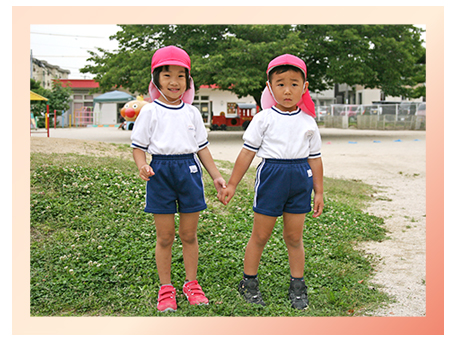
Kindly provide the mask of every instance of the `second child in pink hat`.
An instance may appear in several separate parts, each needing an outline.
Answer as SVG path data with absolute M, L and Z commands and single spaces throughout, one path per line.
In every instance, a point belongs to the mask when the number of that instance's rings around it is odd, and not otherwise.
M 245 301 L 249 303 L 265 306 L 259 286 L 258 269 L 263 250 L 270 237 L 278 217 L 283 216 L 283 236 L 289 256 L 290 274 L 290 285 L 287 293 L 292 307 L 298 309 L 306 309 L 308 305 L 307 287 L 304 278 L 305 254 L 303 243 L 303 235 L 305 216 L 312 210 L 315 218 L 320 216 L 324 207 L 323 192 L 323 167 L 321 157 L 321 139 L 318 127 L 314 118 L 314 105 L 308 92 L 307 71 L 303 60 L 289 54 L 279 56 L 271 61 L 267 69 L 267 85 L 262 96 L 262 111 L 256 114 L 243 135 L 244 145 L 236 161 L 226 189 L 221 190 L 217 197 L 224 204 L 228 204 L 233 196 L 239 183 L 256 155 L 263 159 L 257 168 L 253 208 L 254 214 L 252 233 L 245 250 L 243 276 L 238 286 L 238 290 Z M 311 206 L 311 193 L 314 192 L 313 210 Z
M 153 102 L 143 107 L 136 121 L 131 135 L 134 160 L 139 170 L 139 175 L 146 183 L 146 205 L 144 211 L 154 214 L 157 241 L 155 255 L 160 285 L 157 304 L 158 311 L 177 311 L 176 290 L 171 281 L 171 257 L 175 234 L 175 213 L 179 212 L 180 217 L 179 228 L 179 235 L 181 239 L 185 272 L 185 280 L 182 291 L 192 305 L 208 304 L 208 300 L 197 280 L 198 252 L 197 228 L 200 212 L 208 207 L 205 202 L 201 163 L 213 179 L 217 192 L 225 188 L 225 182 L 215 164 L 208 147 L 207 133 L 199 110 L 191 104 L 194 97 L 193 81 L 190 75 L 191 65 L 189 55 L 183 50 L 174 46 L 167 46 L 157 50 L 152 58 L 149 92 Z M 151 154 L 151 162 L 147 164 L 146 153 Z

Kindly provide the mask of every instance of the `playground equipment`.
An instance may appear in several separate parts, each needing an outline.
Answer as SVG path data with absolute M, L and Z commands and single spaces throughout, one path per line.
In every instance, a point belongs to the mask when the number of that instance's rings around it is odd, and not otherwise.
M 219 116 L 213 116 L 210 129 L 213 130 L 226 130 L 228 126 L 233 127 L 241 127 L 245 130 L 256 113 L 257 107 L 255 104 L 237 103 L 236 106 L 236 113 L 227 113 L 221 112 Z M 232 107 L 230 111 L 235 111 Z
M 30 100 L 37 101 L 44 101 L 48 102 L 48 100 L 48 99 L 32 91 L 30 91 Z M 33 117 L 33 113 L 31 113 L 30 128 L 30 135 L 33 133 L 42 133 L 42 131 L 32 131 L 32 129 L 37 129 L 37 123 L 34 116 Z M 46 108 L 45 123 L 47 137 L 49 137 L 49 106 L 47 102 Z
M 138 96 L 136 99 L 129 102 L 125 104 L 123 108 L 120 111 L 121 116 L 125 119 L 126 123 L 126 130 L 132 130 L 133 126 L 134 126 L 134 122 L 137 118 L 143 106 L 144 106 L 149 103 L 145 101 L 144 101 L 142 96 Z
M 74 110 L 74 114 L 71 117 L 69 126 L 71 127 L 72 125 L 76 127 L 86 126 L 94 124 L 94 118 L 93 111 L 92 107 L 87 107 L 85 106 Z

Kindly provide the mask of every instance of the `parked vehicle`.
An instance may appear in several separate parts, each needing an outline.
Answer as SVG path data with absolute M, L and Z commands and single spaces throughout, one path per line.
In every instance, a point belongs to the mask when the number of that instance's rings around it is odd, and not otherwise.
M 417 104 L 419 103 L 413 102 L 401 102 L 399 105 L 398 114 L 403 114 L 408 115 L 415 114 L 415 113 L 417 109 Z
M 328 115 L 330 115 L 329 107 L 327 106 L 317 106 L 316 108 L 316 112 L 317 118 L 318 120 L 322 120 Z
M 396 105 L 398 105 L 402 102 L 398 101 L 373 101 L 372 104 L 377 105 L 378 105 L 379 110 L 378 114 L 396 114 Z
M 369 114 L 374 115 L 378 115 L 382 114 L 382 110 L 383 111 L 381 106 L 373 106 L 369 107 L 366 111 L 366 113 L 369 112 Z
M 345 105 L 340 112 L 340 115 L 343 116 L 347 115 L 349 117 L 354 117 L 358 115 L 363 114 L 363 107 L 360 105 Z

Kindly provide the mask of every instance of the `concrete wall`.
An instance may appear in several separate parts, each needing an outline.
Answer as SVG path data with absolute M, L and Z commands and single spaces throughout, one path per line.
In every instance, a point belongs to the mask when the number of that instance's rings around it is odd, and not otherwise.
M 117 107 L 117 103 L 97 103 L 95 107 L 94 106 L 95 118 L 95 124 L 117 124 L 117 114 L 118 116 Z

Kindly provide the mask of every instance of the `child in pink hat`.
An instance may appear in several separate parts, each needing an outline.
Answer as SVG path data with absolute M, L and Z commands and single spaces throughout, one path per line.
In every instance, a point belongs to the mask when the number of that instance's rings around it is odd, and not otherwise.
M 217 192 L 225 187 L 225 182 L 215 164 L 208 147 L 207 133 L 199 110 L 192 105 L 194 94 L 193 80 L 190 75 L 191 64 L 188 54 L 183 50 L 174 46 L 167 46 L 157 50 L 153 56 L 151 65 L 152 77 L 149 87 L 149 92 L 153 102 L 144 106 L 138 116 L 131 135 L 134 160 L 139 170 L 139 176 L 146 181 L 146 205 L 144 211 L 154 214 L 157 239 L 155 253 L 156 263 L 161 286 L 158 295 L 157 310 L 162 311 L 173 311 L 177 310 L 176 291 L 171 282 L 171 251 L 175 236 L 175 212 L 180 213 L 179 233 L 182 243 L 186 278 L 182 290 L 191 305 L 208 304 L 208 300 L 197 280 L 198 251 L 197 230 L 199 212 L 207 208 L 205 201 L 201 163 L 213 179 Z M 146 153 L 153 155 L 150 164 L 146 162 Z
M 283 236 L 288 251 L 290 270 L 290 285 L 288 294 L 293 308 L 304 309 L 308 307 L 307 289 L 304 279 L 305 254 L 302 239 L 306 213 L 311 211 L 311 195 L 314 190 L 313 217 L 320 217 L 324 206 L 323 193 L 323 167 L 321 157 L 321 138 L 315 119 L 315 108 L 308 91 L 307 72 L 305 62 L 289 53 L 273 59 L 269 64 L 267 70 L 268 79 L 261 100 L 263 110 L 256 114 L 243 136 L 244 144 L 236 162 L 227 186 L 219 192 L 218 197 L 223 204 L 228 204 L 235 192 L 237 186 L 249 167 L 255 155 L 261 157 L 262 161 L 257 168 L 253 208 L 254 216 L 252 234 L 245 250 L 243 277 L 238 286 L 238 290 L 246 302 L 265 306 L 259 287 L 258 270 L 260 259 L 265 246 L 270 237 L 278 216 L 283 216 L 284 227 Z

